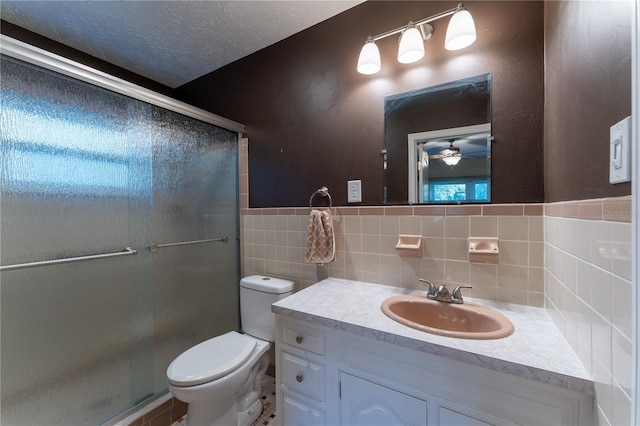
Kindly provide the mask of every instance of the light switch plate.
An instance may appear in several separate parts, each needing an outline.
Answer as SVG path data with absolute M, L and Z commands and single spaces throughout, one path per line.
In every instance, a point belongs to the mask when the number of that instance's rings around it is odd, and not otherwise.
M 610 129 L 610 168 L 609 181 L 613 184 L 627 182 L 631 182 L 631 118 L 630 116 L 613 125 Z
M 362 201 L 361 190 L 361 180 L 350 180 L 347 184 L 347 199 L 348 203 L 358 203 Z

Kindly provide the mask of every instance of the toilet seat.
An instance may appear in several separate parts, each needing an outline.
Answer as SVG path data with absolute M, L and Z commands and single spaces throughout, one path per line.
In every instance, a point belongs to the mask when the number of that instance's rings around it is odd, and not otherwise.
M 167 376 L 170 383 L 177 386 L 193 386 L 209 382 L 225 376 L 239 368 L 251 355 L 257 344 L 257 339 L 232 331 L 222 335 L 203 342 L 191 348 L 180 355 L 171 363 L 167 370 Z

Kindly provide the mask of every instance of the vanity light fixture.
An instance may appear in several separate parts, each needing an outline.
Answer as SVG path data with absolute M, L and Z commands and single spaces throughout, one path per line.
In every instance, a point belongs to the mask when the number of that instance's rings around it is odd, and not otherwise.
M 428 23 L 444 17 L 452 16 L 447 29 L 445 40 L 445 49 L 450 50 L 457 50 L 470 46 L 476 39 L 475 25 L 471 15 L 460 2 L 457 7 L 448 10 L 432 16 L 380 34 L 373 37 L 369 36 L 359 55 L 357 71 L 362 74 L 373 74 L 378 72 L 381 68 L 380 53 L 375 42 L 396 34 L 400 34 L 398 57 L 399 63 L 412 63 L 421 59 L 424 55 L 424 42 L 432 36 L 434 28 Z
M 421 31 L 411 23 L 402 34 L 399 42 L 398 57 L 397 56 L 398 62 L 406 64 L 415 62 L 421 59 L 424 55 L 424 40 Z M 430 37 L 433 30 L 433 28 L 429 25 L 431 29 L 428 36 Z M 424 29 L 424 26 L 419 27 Z
M 374 74 L 378 72 L 381 68 L 381 63 L 379 50 L 370 36 L 367 41 L 363 47 L 360 54 L 358 64 L 358 72 L 362 74 Z

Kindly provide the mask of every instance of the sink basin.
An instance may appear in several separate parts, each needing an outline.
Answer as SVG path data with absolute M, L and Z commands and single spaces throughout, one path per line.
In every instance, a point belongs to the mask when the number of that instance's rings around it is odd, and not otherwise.
M 397 295 L 386 299 L 381 306 L 383 313 L 399 323 L 418 330 L 442 336 L 470 339 L 495 339 L 507 337 L 514 332 L 514 327 L 510 320 L 500 313 L 488 307 L 469 302 L 461 304 L 450 304 L 428 299 L 424 296 L 410 295 Z

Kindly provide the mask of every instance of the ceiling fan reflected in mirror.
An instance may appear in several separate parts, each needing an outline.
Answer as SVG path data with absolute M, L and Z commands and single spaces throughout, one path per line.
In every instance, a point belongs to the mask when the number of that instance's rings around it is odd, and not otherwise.
M 444 156 L 440 159 L 449 166 L 453 166 L 457 165 L 462 158 L 462 155 L 459 148 L 453 145 L 454 140 L 450 140 L 450 146 L 440 153 Z
M 449 143 L 449 147 L 441 150 L 439 154 L 430 155 L 429 158 L 432 159 L 440 159 L 448 165 L 450 166 L 454 166 L 458 164 L 462 158 L 462 154 L 460 152 L 460 148 L 453 145 L 454 142 L 456 142 L 456 139 L 447 140 Z

